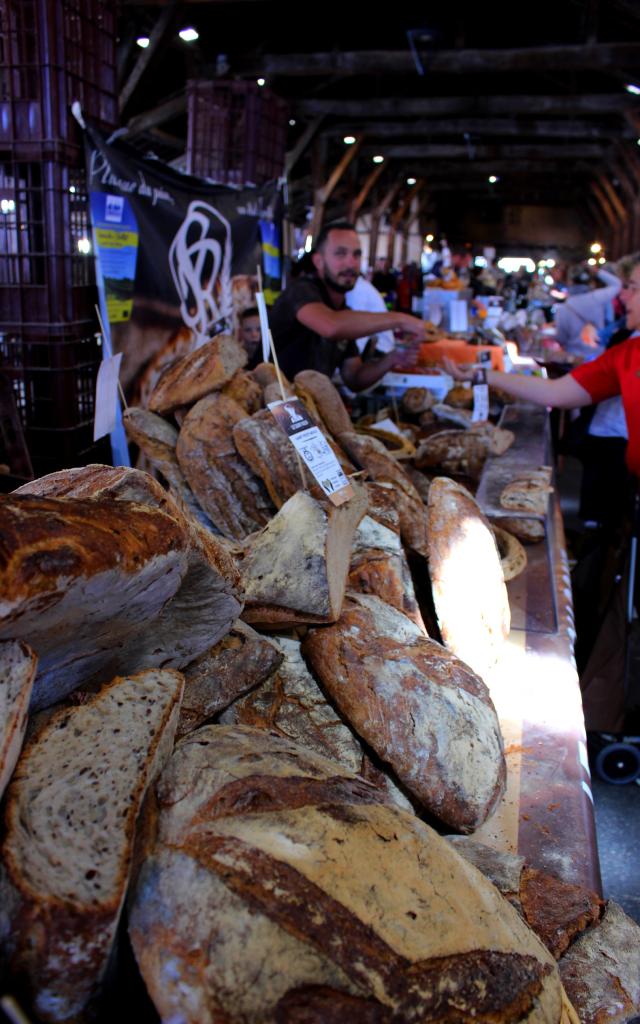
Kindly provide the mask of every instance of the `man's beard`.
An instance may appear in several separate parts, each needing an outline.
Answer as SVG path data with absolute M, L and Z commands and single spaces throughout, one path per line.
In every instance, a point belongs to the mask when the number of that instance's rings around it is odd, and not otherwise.
M 348 284 L 334 277 L 325 270 L 323 278 L 324 283 L 340 294 L 345 294 L 353 289 L 357 280 L 357 274 L 354 274 L 352 278 L 351 277 Z

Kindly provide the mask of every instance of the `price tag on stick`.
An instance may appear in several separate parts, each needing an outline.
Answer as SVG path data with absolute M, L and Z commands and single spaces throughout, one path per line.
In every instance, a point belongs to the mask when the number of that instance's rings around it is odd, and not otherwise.
M 489 387 L 487 383 L 486 370 L 484 365 L 476 369 L 473 380 L 473 399 L 472 422 L 480 422 L 487 421 L 489 417 Z
M 342 504 L 353 496 L 354 492 L 325 436 L 311 419 L 299 400 L 292 398 L 268 404 L 268 407 L 279 426 L 288 437 L 302 460 L 331 502 L 337 506 Z

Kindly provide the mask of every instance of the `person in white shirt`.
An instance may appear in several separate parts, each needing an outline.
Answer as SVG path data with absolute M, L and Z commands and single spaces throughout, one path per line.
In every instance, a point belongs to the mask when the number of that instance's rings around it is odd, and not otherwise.
M 351 310 L 369 312 L 387 312 L 385 300 L 379 291 L 368 281 L 361 274 L 352 289 L 345 294 L 346 306 Z M 395 342 L 393 330 L 379 331 L 374 337 L 376 350 L 386 354 L 395 348 Z M 363 353 L 371 337 L 368 335 L 355 340 L 360 354 Z

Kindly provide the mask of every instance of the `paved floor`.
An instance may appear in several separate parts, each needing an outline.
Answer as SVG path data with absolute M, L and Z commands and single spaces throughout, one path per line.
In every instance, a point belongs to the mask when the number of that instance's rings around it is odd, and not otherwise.
M 640 856 L 640 781 L 617 785 L 602 781 L 594 773 L 592 781 L 595 810 L 596 829 L 604 896 L 618 902 L 628 914 L 640 923 L 640 871 L 638 867 Z M 557 476 L 565 525 L 570 538 L 579 536 L 582 526 L 577 514 L 581 469 L 580 463 L 576 459 L 564 458 Z

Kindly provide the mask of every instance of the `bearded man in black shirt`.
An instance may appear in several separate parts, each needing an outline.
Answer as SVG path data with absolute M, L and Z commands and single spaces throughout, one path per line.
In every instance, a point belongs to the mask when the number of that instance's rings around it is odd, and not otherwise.
M 408 314 L 393 311 L 376 313 L 347 309 L 344 297 L 355 285 L 360 269 L 362 253 L 358 236 L 352 224 L 341 221 L 326 225 L 319 234 L 311 259 L 315 272 L 292 281 L 275 303 L 270 313 L 270 327 L 282 371 L 290 380 L 303 369 L 314 369 L 331 377 L 338 366 L 346 386 L 355 392 L 370 388 L 391 369 L 402 371 L 415 365 L 420 344 L 425 338 L 424 322 Z M 374 361 L 365 362 L 359 354 L 354 340 L 391 329 L 404 337 L 405 344 Z

